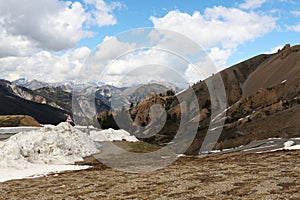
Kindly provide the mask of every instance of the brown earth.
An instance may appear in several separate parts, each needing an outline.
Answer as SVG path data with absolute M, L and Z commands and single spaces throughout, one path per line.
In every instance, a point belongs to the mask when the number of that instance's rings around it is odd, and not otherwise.
M 0 127 L 11 127 L 24 126 L 28 126 L 41 127 L 41 126 L 33 117 L 25 115 L 4 115 L 0 116 Z
M 81 171 L 67 172 L 59 174 L 54 174 L 39 178 L 8 181 L 0 184 L 0 199 L 148 199 L 187 199 L 191 200 L 212 199 L 300 199 L 300 164 L 298 161 L 300 157 L 300 151 L 279 151 L 270 153 L 256 154 L 245 153 L 235 154 L 228 154 L 201 158 L 193 156 L 189 157 L 182 157 L 168 167 L 153 172 L 140 174 L 129 173 L 115 170 L 102 165 L 92 158 L 86 159 L 86 164 L 93 164 L 94 168 Z
M 254 140 L 258 140 L 273 137 L 291 138 L 300 136 L 300 125 L 299 121 L 300 111 L 300 69 L 299 65 L 300 61 L 300 46 L 292 46 L 286 45 L 283 49 L 266 60 L 253 72 L 249 76 L 243 85 L 243 97 L 233 104 L 227 112 L 226 124 L 219 142 L 215 148 L 224 148 L 237 146 L 248 143 Z
M 291 47 L 287 44 L 283 49 L 263 63 L 251 74 L 245 83 L 243 90 L 243 96 L 246 97 L 257 92 L 261 88 L 270 88 L 275 86 L 279 84 L 283 81 L 287 81 L 286 82 L 287 87 L 290 87 L 289 90 L 293 89 L 299 85 L 300 67 L 299 68 L 300 60 L 299 61 L 300 53 L 300 45 Z

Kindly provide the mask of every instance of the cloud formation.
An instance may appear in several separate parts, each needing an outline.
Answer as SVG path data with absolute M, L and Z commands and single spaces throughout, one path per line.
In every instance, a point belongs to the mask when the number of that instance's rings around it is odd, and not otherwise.
M 41 50 L 58 51 L 68 49 L 73 47 L 82 39 L 92 35 L 92 32 L 85 27 L 92 25 L 102 26 L 107 25 L 112 25 L 116 24 L 116 18 L 110 13 L 115 9 L 121 5 L 114 2 L 112 5 L 108 5 L 102 0 L 85 0 L 86 5 L 83 5 L 79 2 L 67 2 L 56 0 L 24 0 L 21 2 L 17 0 L 9 0 L 11 1 L 0 0 L 0 57 L 13 56 L 25 56 L 33 54 Z M 86 10 L 85 6 L 88 6 L 91 11 L 90 13 Z
M 220 65 L 219 68 L 224 68 L 228 58 L 235 50 L 237 46 L 260 37 L 276 28 L 276 18 L 260 13 L 256 13 L 252 11 L 246 11 L 236 8 L 229 8 L 221 6 L 210 8 L 206 8 L 203 14 L 199 12 L 194 12 L 191 16 L 190 14 L 181 12 L 177 10 L 171 11 L 164 16 L 165 17 L 157 18 L 152 16 L 150 19 L 153 23 L 155 28 L 159 28 L 173 30 L 183 34 L 191 38 L 206 50 L 207 50 L 216 64 Z
M 89 23 L 99 25 L 97 26 L 114 25 L 117 23 L 117 19 L 115 17 L 112 13 L 115 9 L 120 8 L 124 7 L 123 6 L 120 2 L 113 2 L 110 4 L 109 5 L 104 2 L 104 0 L 84 0 L 84 1 L 87 5 L 92 7 L 89 11 L 90 14 L 89 19 Z
M 145 28 L 145 29 L 134 30 L 112 37 L 106 37 L 103 41 L 87 60 L 79 76 L 79 82 L 97 82 L 100 80 L 116 86 L 126 86 L 147 83 L 153 80 L 165 81 L 179 84 L 183 87 L 187 87 L 191 83 L 202 80 L 213 73 L 217 72 L 207 54 L 199 45 L 189 38 L 176 32 L 158 29 Z M 217 52 L 221 50 L 213 49 Z
M 288 26 L 287 25 L 287 30 L 291 31 L 300 32 L 300 23 L 297 23 L 299 24 Z
M 245 9 L 255 9 L 261 7 L 262 4 L 266 2 L 266 0 L 245 0 L 245 2 L 239 5 L 240 8 Z
M 300 11 L 296 10 L 292 11 L 291 10 L 291 14 L 295 16 L 296 17 L 300 17 Z
M 22 77 L 30 77 L 30 79 L 35 79 L 48 82 L 61 82 L 67 80 L 75 80 L 78 73 L 82 66 L 82 64 L 90 53 L 90 49 L 86 47 L 81 47 L 74 50 L 70 50 L 66 52 L 62 55 L 56 55 L 55 53 L 51 53 L 47 51 L 40 51 L 31 56 L 25 57 L 8 57 L 0 59 L 0 74 L 10 80 L 15 80 Z

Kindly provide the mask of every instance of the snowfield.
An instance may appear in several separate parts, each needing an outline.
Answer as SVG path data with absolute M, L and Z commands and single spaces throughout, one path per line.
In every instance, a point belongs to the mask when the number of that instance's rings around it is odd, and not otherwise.
M 68 123 L 63 122 L 56 126 L 46 125 L 44 127 L 37 130 L 22 132 L 12 136 L 5 141 L 0 142 L 0 182 L 1 182 L 13 179 L 19 179 L 27 177 L 34 177 L 44 175 L 53 172 L 57 172 L 69 170 L 79 170 L 89 168 L 89 166 L 77 166 L 72 164 L 78 161 L 83 161 L 83 158 L 100 152 L 99 148 L 99 144 L 94 141 L 112 141 L 117 140 L 138 141 L 134 136 L 130 136 L 128 132 L 121 130 L 116 131 L 112 129 L 97 131 L 94 130 L 90 132 L 91 136 L 73 127 Z

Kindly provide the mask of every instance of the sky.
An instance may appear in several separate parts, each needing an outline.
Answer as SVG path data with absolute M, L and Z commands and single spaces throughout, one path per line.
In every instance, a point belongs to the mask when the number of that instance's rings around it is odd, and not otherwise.
M 0 78 L 12 81 L 20 78 L 35 79 L 47 82 L 57 82 L 73 80 L 77 78 L 90 55 L 100 51 L 100 55 L 110 54 L 101 58 L 111 61 L 127 50 L 133 49 L 136 45 L 134 41 L 122 41 L 117 37 L 133 29 L 148 27 L 173 31 L 181 34 L 195 42 L 205 51 L 217 70 L 224 69 L 261 53 L 272 53 L 283 47 L 287 43 L 294 45 L 299 44 L 300 34 L 300 2 L 295 0 L 189 0 L 185 1 L 179 0 L 151 0 L 146 1 L 130 0 L 74 0 L 70 1 L 54 0 L 9 0 L 0 0 Z M 161 62 L 165 65 L 173 65 L 176 59 L 171 59 L 170 63 L 164 63 L 169 57 L 161 52 L 149 53 L 153 48 L 148 51 L 144 52 L 143 56 L 127 57 L 119 59 L 116 65 L 111 67 L 115 79 L 111 76 L 105 80 L 98 80 L 117 84 L 118 80 L 135 65 L 147 65 L 145 57 L 149 65 Z M 185 74 L 189 82 L 196 82 L 198 77 L 189 77 L 193 73 L 188 66 L 179 68 L 178 73 Z M 172 41 L 178 46 L 183 45 L 182 41 Z M 151 60 L 156 60 L 156 63 L 151 63 Z

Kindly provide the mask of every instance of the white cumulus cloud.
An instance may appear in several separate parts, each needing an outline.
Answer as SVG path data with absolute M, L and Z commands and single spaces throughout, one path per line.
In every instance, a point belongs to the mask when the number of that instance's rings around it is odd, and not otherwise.
M 150 82 L 152 80 L 166 81 L 178 84 L 182 86 L 186 86 L 190 83 L 203 79 L 216 71 L 211 66 L 211 62 L 206 53 L 199 48 L 192 40 L 177 33 L 171 31 L 157 30 L 152 29 L 148 30 L 146 29 L 144 33 L 142 32 L 135 34 L 133 32 L 125 33 L 117 37 L 106 37 L 93 54 L 89 58 L 82 69 L 80 76 L 80 82 L 94 82 L 101 81 L 118 86 L 128 86 L 137 84 Z M 219 54 L 224 52 L 215 50 L 214 53 Z M 137 38 L 136 42 L 133 42 L 132 38 Z M 189 72 L 185 72 L 189 69 Z M 195 71 L 195 66 L 197 70 Z
M 224 68 L 228 58 L 235 50 L 239 45 L 257 38 L 260 37 L 276 28 L 276 19 L 270 16 L 260 13 L 256 13 L 252 11 L 246 11 L 236 8 L 229 8 L 221 6 L 210 8 L 206 8 L 204 12 L 205 13 L 195 12 L 191 15 L 190 14 L 181 12 L 177 10 L 171 11 L 161 18 L 151 16 L 150 19 L 153 23 L 155 28 L 161 28 L 176 31 L 187 36 L 196 42 L 207 51 L 218 66 L 218 68 Z
M 67 1 L 67 2 L 56 0 L 24 0 L 21 2 L 17 0 L 9 0 L 11 1 L 0 0 L 0 57 L 11 56 L 25 56 L 36 53 L 41 50 L 45 50 L 58 51 L 72 48 L 82 39 L 92 35 L 92 32 L 86 28 L 89 25 L 98 25 L 96 26 L 112 25 L 116 24 L 116 20 L 112 13 L 113 10 L 119 6 L 119 3 L 112 3 L 111 5 L 107 5 L 104 1 L 99 0 L 86 0 L 86 4 L 83 4 L 77 1 L 73 2 Z
M 31 56 L 25 57 L 10 57 L 0 58 L 0 66 L 5 66 L 0 68 L 1 75 L 12 81 L 18 78 L 23 77 L 30 77 L 30 79 L 35 79 L 44 81 L 49 82 L 59 82 L 67 80 L 76 80 L 76 77 L 80 70 L 84 61 L 90 53 L 90 49 L 86 47 L 81 47 L 74 50 L 70 50 L 66 52 L 62 55 L 56 55 L 55 53 L 51 53 L 47 51 L 40 51 L 35 54 Z
M 1 78 L 5 78 L 11 80 L 22 77 L 52 82 L 75 79 L 76 75 L 91 50 L 86 47 L 82 47 L 74 49 L 78 42 L 87 37 L 93 36 L 93 28 L 116 24 L 117 20 L 113 14 L 114 10 L 122 7 L 122 3 L 116 2 L 107 3 L 102 0 L 71 1 L 49 0 L 8 0 L 10 1 L 0 0 L 0 67 Z
M 115 17 L 112 13 L 115 9 L 123 7 L 123 5 L 119 2 L 114 2 L 110 4 L 107 4 L 103 1 L 105 0 L 84 0 L 85 3 L 89 5 L 91 5 L 94 7 L 88 12 L 92 15 L 89 17 L 91 17 L 89 22 L 92 24 L 97 24 L 98 26 L 113 25 L 117 23 L 117 21 Z

